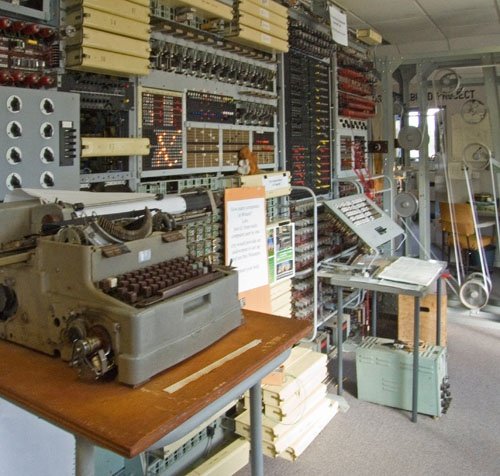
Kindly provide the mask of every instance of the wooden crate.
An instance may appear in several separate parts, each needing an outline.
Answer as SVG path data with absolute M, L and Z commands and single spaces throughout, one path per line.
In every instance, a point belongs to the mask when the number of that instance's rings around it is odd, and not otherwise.
M 436 344 L 436 326 L 437 296 L 434 294 L 430 294 L 420 299 L 420 340 L 430 344 Z M 398 299 L 398 340 L 413 342 L 414 316 L 414 297 L 404 295 L 400 295 Z M 441 299 L 441 340 L 440 345 L 447 346 L 446 318 L 447 314 L 447 298 L 446 294 L 442 294 Z

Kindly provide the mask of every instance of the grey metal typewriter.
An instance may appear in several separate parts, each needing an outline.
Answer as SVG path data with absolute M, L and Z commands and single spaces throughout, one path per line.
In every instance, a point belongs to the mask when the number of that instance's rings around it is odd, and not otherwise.
M 54 356 L 58 356 L 78 369 L 80 375 L 95 378 L 117 376 L 119 381 L 129 385 L 137 385 L 208 346 L 241 324 L 242 320 L 237 285 L 237 273 L 231 269 L 196 260 L 188 256 L 184 233 L 170 225 L 165 210 L 184 211 L 194 207 L 211 206 L 207 195 L 159 198 L 128 194 L 129 198 L 117 203 L 106 202 L 95 206 L 63 202 L 42 204 L 39 199 L 0 204 L 0 221 L 12 224 L 0 233 L 0 337 Z M 118 206 L 120 212 L 108 213 L 111 205 Z

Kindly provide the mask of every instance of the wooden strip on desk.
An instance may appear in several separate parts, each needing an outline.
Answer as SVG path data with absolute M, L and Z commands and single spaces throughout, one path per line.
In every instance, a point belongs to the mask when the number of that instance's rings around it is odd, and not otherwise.
M 247 344 L 216 361 L 211 363 L 202 369 L 182 380 L 173 384 L 163 390 L 168 393 L 173 393 L 197 379 L 201 376 L 206 374 L 210 372 L 216 368 L 226 363 L 241 354 L 261 343 L 261 339 L 256 339 L 251 342 Z
M 211 346 L 176 366 L 158 375 L 138 388 L 131 388 L 117 382 L 86 382 L 79 379 L 74 371 L 64 361 L 0 340 L 0 395 L 18 405 L 70 432 L 87 438 L 96 444 L 128 458 L 138 455 L 205 407 L 219 398 L 307 335 L 311 330 L 309 322 L 277 317 L 251 311 L 244 311 L 245 323 Z M 232 359 L 233 365 L 219 367 L 171 395 L 166 393 L 163 389 L 201 370 L 211 363 L 240 348 L 254 339 L 260 339 L 263 343 Z

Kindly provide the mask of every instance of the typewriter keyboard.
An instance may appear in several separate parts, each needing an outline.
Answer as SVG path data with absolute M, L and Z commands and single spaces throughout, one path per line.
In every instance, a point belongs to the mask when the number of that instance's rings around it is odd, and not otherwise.
M 145 307 L 187 291 L 225 276 L 223 272 L 215 270 L 210 266 L 187 256 L 172 259 L 144 268 L 128 272 L 118 276 L 105 278 L 99 282 L 99 286 L 102 291 L 120 300 L 136 307 Z

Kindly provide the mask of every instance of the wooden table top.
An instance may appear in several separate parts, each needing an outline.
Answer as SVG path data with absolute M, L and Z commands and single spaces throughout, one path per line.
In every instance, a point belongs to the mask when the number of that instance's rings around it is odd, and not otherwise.
M 60 359 L 51 357 L 15 344 L 0 340 L 0 395 L 23 408 L 76 435 L 85 437 L 96 444 L 128 458 L 134 457 L 147 449 L 166 435 L 291 347 L 311 332 L 310 322 L 290 319 L 244 310 L 245 322 L 211 346 L 179 364 L 158 375 L 137 388 L 131 388 L 115 381 L 109 382 L 102 381 L 88 382 L 78 378 L 76 372 Z M 163 389 L 186 378 L 254 341 L 260 339 L 258 344 L 192 381 L 173 393 L 167 393 Z

